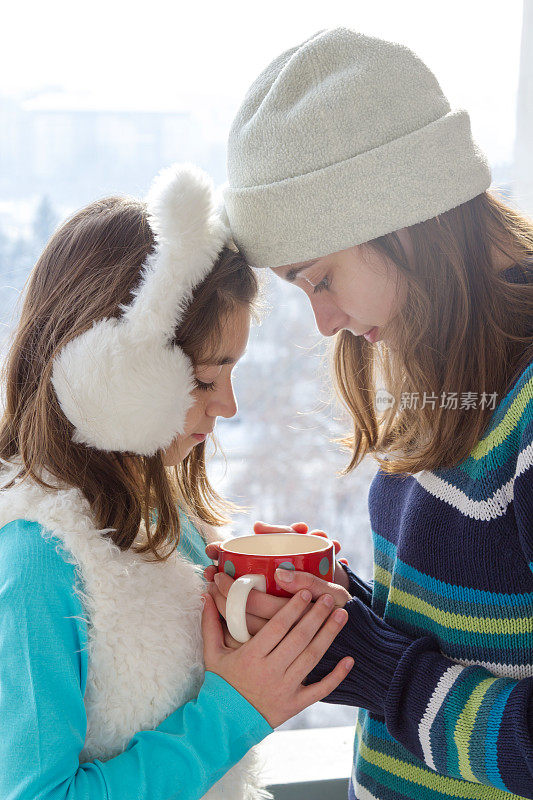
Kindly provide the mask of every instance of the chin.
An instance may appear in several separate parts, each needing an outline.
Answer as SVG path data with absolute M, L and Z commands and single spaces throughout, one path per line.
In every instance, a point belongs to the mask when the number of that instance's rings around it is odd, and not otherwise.
M 163 466 L 168 467 L 172 467 L 177 466 L 185 459 L 192 449 L 192 446 L 183 454 L 167 456 L 167 458 L 163 460 Z
M 194 443 L 189 443 L 188 438 L 182 437 L 173 440 L 171 444 L 164 453 L 162 457 L 164 467 L 169 467 L 178 466 L 189 454 L 194 447 Z

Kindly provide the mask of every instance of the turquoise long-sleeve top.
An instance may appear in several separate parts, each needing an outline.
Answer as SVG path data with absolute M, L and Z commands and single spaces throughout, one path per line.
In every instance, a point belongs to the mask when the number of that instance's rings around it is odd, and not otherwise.
M 75 567 L 62 558 L 63 546 L 59 538 L 44 539 L 39 523 L 18 519 L 0 528 L 0 800 L 193 800 L 197 800 L 251 748 L 274 730 L 267 721 L 245 698 L 221 677 L 207 670 L 198 697 L 177 709 L 154 730 L 137 732 L 121 754 L 104 762 L 96 760 L 79 765 L 79 755 L 85 742 L 86 718 L 83 700 L 87 677 L 87 627 L 79 598 L 75 593 Z M 191 523 L 183 517 L 179 550 L 197 563 L 212 564 L 205 554 L 205 543 Z

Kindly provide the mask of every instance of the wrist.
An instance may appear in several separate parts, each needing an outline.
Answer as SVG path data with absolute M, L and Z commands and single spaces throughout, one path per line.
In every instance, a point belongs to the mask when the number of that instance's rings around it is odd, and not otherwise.
M 350 587 L 350 582 L 348 574 L 344 564 L 336 560 L 335 574 L 334 578 L 335 582 L 347 590 L 351 596 Z
M 225 678 L 212 670 L 205 670 L 204 682 L 201 688 L 203 695 L 207 692 L 215 698 L 219 714 L 227 715 L 244 727 L 244 721 L 253 735 L 257 735 L 259 741 L 273 731 L 274 727 L 258 707 L 252 702 L 245 695 L 232 681 Z
M 357 653 L 356 662 L 359 668 L 359 702 L 361 706 L 374 713 L 384 716 L 385 699 L 397 667 L 413 640 L 391 626 L 373 612 L 358 598 L 353 598 L 346 606 L 349 616 L 345 629 L 351 626 L 349 631 L 351 646 Z
M 386 699 L 399 665 L 405 662 L 405 654 L 415 642 L 429 649 L 433 639 L 425 636 L 424 641 L 411 638 L 391 626 L 375 613 L 358 598 L 352 598 L 345 606 L 348 613 L 348 621 L 339 633 L 323 658 L 306 679 L 306 683 L 313 683 L 325 676 L 342 657 L 349 655 L 355 659 L 355 667 L 332 694 L 330 702 L 360 707 L 380 716 L 385 717 Z
M 342 564 L 343 569 L 345 572 L 348 579 L 348 591 L 351 596 L 359 598 L 364 604 L 370 607 L 372 600 L 372 585 L 365 582 L 355 574 L 348 564 Z

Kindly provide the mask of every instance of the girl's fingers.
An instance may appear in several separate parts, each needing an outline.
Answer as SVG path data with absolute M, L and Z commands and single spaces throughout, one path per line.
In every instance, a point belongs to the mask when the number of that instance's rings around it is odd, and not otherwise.
M 302 522 L 297 522 L 299 523 L 295 523 L 290 526 L 293 531 L 299 533 L 305 534 L 309 531 L 309 527 L 306 523 Z
M 292 533 L 290 532 L 307 533 L 308 527 L 305 523 L 301 522 L 295 523 L 291 526 L 285 525 L 274 525 L 265 523 L 261 521 L 255 521 L 253 528 L 255 534 L 260 534 L 281 532 Z
M 210 584 L 208 590 L 215 603 L 220 614 L 226 619 L 226 597 L 219 592 L 215 584 Z M 249 633 L 253 636 L 263 627 L 267 620 L 263 618 L 247 613 L 246 618 L 247 626 Z
M 304 679 L 319 662 L 324 654 L 329 648 L 336 637 L 348 620 L 348 612 L 344 609 L 337 609 L 329 617 L 323 626 L 310 641 L 308 645 L 292 663 L 288 669 L 288 675 L 300 684 Z
M 251 636 L 255 636 L 264 626 L 267 622 L 267 620 L 256 616 L 251 614 L 246 614 L 246 622 L 248 630 Z
M 326 581 L 312 574 L 296 570 L 286 570 L 278 568 L 275 572 L 275 579 L 277 584 L 286 591 L 292 594 L 303 589 L 308 589 L 311 593 L 314 600 L 326 593 L 332 595 L 338 607 L 344 607 L 351 598 L 351 596 L 345 588 L 337 584 Z
M 226 598 L 232 585 L 236 581 L 224 572 L 217 572 L 214 580 L 219 590 Z
M 346 657 L 341 660 L 331 672 L 320 681 L 311 685 L 302 687 L 299 692 L 298 699 L 299 706 L 301 710 L 323 699 L 333 692 L 345 678 L 354 665 L 354 659 L 350 657 Z
M 224 634 L 224 640 L 226 647 L 227 647 L 233 650 L 239 649 L 243 645 L 233 638 L 229 632 L 225 623 L 222 623 Z
M 214 561 L 218 561 L 219 556 L 220 552 L 219 546 L 220 542 L 213 542 L 206 545 L 205 550 L 207 557 Z
M 256 589 L 252 589 L 248 597 L 247 607 L 247 612 L 256 616 L 267 620 L 272 618 L 275 614 L 287 604 L 290 598 L 284 598 L 264 593 Z
M 212 597 L 208 593 L 204 595 L 204 605 L 202 611 L 201 628 L 203 640 L 204 660 L 208 670 L 217 663 L 224 648 L 224 636 L 222 627 L 216 606 Z
M 253 526 L 253 530 L 255 534 L 259 534 L 281 532 L 289 532 L 290 530 L 289 526 L 277 525 L 270 524 L 260 521 L 256 521 Z
M 270 655 L 276 657 L 283 668 L 288 671 L 294 662 L 309 649 L 310 643 L 316 639 L 317 633 L 334 610 L 334 601 L 331 595 L 323 595 L 296 624 Z M 319 653 L 318 661 L 342 626 L 334 616 L 334 620 L 329 620 L 328 633 L 335 631 L 331 640 L 323 637 L 315 643 L 308 655 L 308 660 L 315 652 L 319 651 L 321 644 L 325 641 L 325 649 Z M 312 670 L 311 666 L 298 682 L 299 683 Z M 347 612 L 343 610 L 343 614 L 347 619 Z
M 256 589 L 252 589 L 249 594 L 246 607 L 247 612 L 265 619 L 269 619 L 288 602 L 288 598 L 282 598 L 261 592 Z M 226 598 L 234 580 L 224 573 L 218 573 L 215 582 L 220 591 Z
M 313 530 L 308 532 L 310 533 L 308 534 L 313 535 L 320 536 L 324 538 L 329 538 L 328 534 L 325 532 L 321 530 Z M 341 548 L 341 543 L 337 540 L 330 540 L 334 543 L 335 551 L 335 555 L 339 552 Z
M 212 565 L 205 568 L 203 574 L 206 580 L 210 582 L 214 581 L 214 576 L 217 572 L 218 571 L 216 566 Z
M 251 650 L 253 648 L 258 657 L 263 657 L 269 654 L 280 642 L 302 615 L 311 601 L 311 595 L 309 591 L 305 590 L 298 593 L 293 597 L 271 618 L 248 644 Z
M 327 533 L 321 530 L 311 530 L 313 531 L 309 531 L 310 535 L 314 535 L 323 537 L 324 538 L 330 538 Z M 341 547 L 340 542 L 337 540 L 332 539 L 331 541 L 334 543 L 335 549 L 335 554 L 336 554 L 340 551 Z
M 214 601 L 218 611 L 225 619 L 226 615 L 226 599 L 218 590 L 215 584 L 211 583 L 207 588 L 208 593 L 212 597 Z

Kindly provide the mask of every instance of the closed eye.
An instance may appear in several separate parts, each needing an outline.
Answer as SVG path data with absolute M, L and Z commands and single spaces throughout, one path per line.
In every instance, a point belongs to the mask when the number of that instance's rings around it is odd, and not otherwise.
M 215 381 L 213 381 L 209 383 L 207 383 L 200 381 L 199 381 L 196 377 L 195 382 L 197 388 L 203 391 L 211 391 L 215 389 Z
M 314 285 L 313 289 L 313 293 L 318 293 L 322 291 L 326 290 L 330 288 L 330 283 L 329 276 L 325 276 L 318 284 Z

